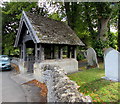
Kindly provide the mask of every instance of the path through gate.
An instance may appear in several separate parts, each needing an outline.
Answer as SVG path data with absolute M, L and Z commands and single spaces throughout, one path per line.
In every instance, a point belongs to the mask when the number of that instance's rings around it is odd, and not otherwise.
M 31 55 L 27 56 L 27 72 L 32 72 L 33 74 L 35 60 L 35 56 Z

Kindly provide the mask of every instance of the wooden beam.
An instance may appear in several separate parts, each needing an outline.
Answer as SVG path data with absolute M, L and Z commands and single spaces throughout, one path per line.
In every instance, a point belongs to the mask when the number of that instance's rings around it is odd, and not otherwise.
M 38 46 L 37 48 L 37 43 L 35 43 L 35 60 L 37 63 L 38 57 L 38 48 L 37 50 Z
M 23 50 L 21 45 L 19 49 L 20 49 L 20 59 L 24 58 L 23 57 Z
M 72 56 L 71 50 L 71 46 L 68 46 L 68 58 L 71 58 Z
M 53 51 L 52 46 L 51 44 L 50 49 L 50 54 L 51 60 L 53 58 L 52 49 Z
M 59 59 L 62 59 L 63 51 L 62 46 L 59 46 L 59 52 L 58 53 Z
M 24 42 L 23 43 L 23 59 L 25 62 L 26 58 L 26 46 Z
M 43 61 L 45 59 L 44 50 L 44 46 L 40 44 L 40 54 L 39 52 L 40 56 L 40 61 Z
M 51 45 L 51 59 L 54 59 L 55 54 L 54 49 L 54 45 Z
M 35 43 L 39 43 L 40 41 L 37 35 L 36 36 L 36 32 L 34 30 L 32 25 L 27 16 L 25 12 L 23 10 L 23 21 L 25 22 L 26 26 L 30 33 L 30 35 L 32 39 L 34 42 Z
M 75 60 L 76 58 L 76 46 L 74 46 L 73 49 L 73 53 Z
M 26 42 L 33 39 L 31 37 L 30 35 L 26 35 L 26 33 L 24 37 L 24 42 Z
M 39 46 L 41 46 L 38 42 L 37 47 L 37 60 L 39 63 L 41 59 L 40 56 L 41 58 L 40 53 L 41 47 Z

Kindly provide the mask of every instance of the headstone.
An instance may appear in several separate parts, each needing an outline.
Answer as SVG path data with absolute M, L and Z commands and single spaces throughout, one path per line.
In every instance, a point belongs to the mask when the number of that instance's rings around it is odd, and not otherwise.
M 116 50 L 112 48 L 109 48 L 105 50 L 104 55 L 105 69 L 105 79 L 111 80 L 114 81 L 120 81 L 120 53 Z
M 92 48 L 88 48 L 86 52 L 86 55 L 85 55 L 87 59 L 88 68 L 95 67 L 99 67 L 96 53 L 94 49 Z

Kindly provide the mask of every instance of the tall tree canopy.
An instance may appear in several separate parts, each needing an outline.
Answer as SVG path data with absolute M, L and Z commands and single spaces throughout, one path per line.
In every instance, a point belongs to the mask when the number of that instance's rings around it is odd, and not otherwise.
M 42 7 L 37 5 L 37 3 L 35 2 L 12 2 L 8 3 L 4 3 L 4 6 L 2 10 L 3 18 L 2 30 L 3 34 L 3 48 L 4 54 L 15 54 L 15 51 L 13 47 L 15 36 L 17 32 L 18 24 L 19 21 L 21 16 L 22 10 L 28 11 L 52 18 L 57 20 L 66 22 L 76 33 L 86 45 L 87 46 L 91 46 L 95 48 L 98 51 L 107 46 L 110 46 L 115 48 L 116 42 L 116 35 L 110 32 L 110 27 L 113 26 L 115 27 L 117 23 L 118 18 L 117 14 L 118 12 L 118 8 L 117 3 L 103 2 L 95 3 L 97 2 L 86 3 L 88 2 L 58 2 L 60 3 L 54 2 L 46 2 L 48 3 L 43 2 Z
M 92 3 L 84 2 L 78 2 L 80 3 L 75 2 L 69 3 L 71 2 L 65 2 L 65 4 L 64 4 L 66 12 L 68 24 L 77 34 L 86 45 L 87 46 L 91 46 L 96 50 L 100 57 L 101 56 L 103 55 L 102 49 L 106 47 L 110 47 L 117 48 L 117 35 L 110 32 L 110 28 L 113 26 L 114 27 L 117 23 L 117 18 L 118 8 L 117 3 L 105 2 L 90 2 Z

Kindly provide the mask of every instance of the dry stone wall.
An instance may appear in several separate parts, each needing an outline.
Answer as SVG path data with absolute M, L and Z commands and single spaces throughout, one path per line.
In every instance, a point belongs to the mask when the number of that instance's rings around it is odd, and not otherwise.
M 18 65 L 20 72 L 20 73 L 24 73 L 28 71 L 27 70 L 25 67 L 26 64 L 24 63 L 26 62 L 18 58 L 13 58 L 11 61 L 11 63 L 13 63 L 17 65 Z
M 76 89 L 79 87 L 76 83 L 72 81 L 67 77 L 65 72 L 64 71 L 64 70 L 57 66 L 45 65 L 44 65 L 40 68 L 41 72 L 40 70 L 41 74 L 40 72 L 40 78 L 39 80 L 46 84 L 48 89 L 47 100 L 49 102 L 90 102 L 92 101 L 90 97 L 88 96 L 84 96 L 83 94 L 79 93 L 80 92 Z

